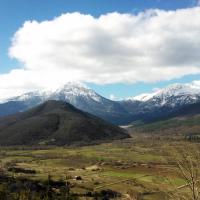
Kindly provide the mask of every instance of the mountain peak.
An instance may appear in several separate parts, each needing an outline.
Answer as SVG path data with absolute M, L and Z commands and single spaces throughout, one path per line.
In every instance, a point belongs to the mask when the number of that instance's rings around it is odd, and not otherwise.
M 200 88 L 194 88 L 193 89 L 192 84 L 173 84 L 163 89 L 159 90 L 153 94 L 160 95 L 162 94 L 167 95 L 171 95 L 175 96 L 182 95 L 186 95 L 199 94 L 200 92 Z
M 177 84 L 172 84 L 165 88 L 159 89 L 156 92 L 148 93 L 141 94 L 137 96 L 128 98 L 128 100 L 137 101 L 146 102 L 152 99 L 153 98 L 166 98 L 174 96 L 174 97 L 181 96 L 190 96 L 190 97 L 198 95 L 200 96 L 200 86 L 193 83 L 189 84 L 183 84 L 175 83 Z
M 112 123 L 119 124 L 124 124 L 125 120 L 130 118 L 130 114 L 123 108 L 119 102 L 114 102 L 101 96 L 94 91 L 83 84 L 79 83 L 69 82 L 63 86 L 56 89 L 57 90 L 45 91 L 35 91 L 23 94 L 23 95 L 9 99 L 1 104 L 0 105 L 0 116 L 3 116 L 16 113 L 25 111 L 28 109 L 43 103 L 44 102 L 50 100 L 63 101 L 71 104 L 75 107 L 81 110 L 97 116 L 106 120 Z
M 53 95 L 56 96 L 61 96 L 64 98 L 61 100 L 69 100 L 67 101 L 73 104 L 72 101 L 74 101 L 78 96 L 79 98 L 92 99 L 94 101 L 100 102 L 102 98 L 101 96 L 96 93 L 96 92 L 89 88 L 84 84 L 80 83 L 68 82 L 70 83 L 65 84 L 64 86 L 59 88 L 55 91 Z
M 154 94 L 148 93 L 144 93 L 137 96 L 133 97 L 126 98 L 128 99 L 126 100 L 135 101 L 139 101 L 144 102 L 149 100 L 153 95 Z

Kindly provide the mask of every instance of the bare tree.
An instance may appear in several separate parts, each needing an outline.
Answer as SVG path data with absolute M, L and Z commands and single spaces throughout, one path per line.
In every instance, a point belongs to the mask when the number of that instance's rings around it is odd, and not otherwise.
M 179 148 L 173 151 L 171 159 L 172 159 L 175 164 L 177 168 L 177 173 L 178 173 L 180 177 L 184 179 L 186 183 L 183 185 L 178 187 L 173 191 L 169 193 L 169 195 L 170 199 L 183 200 L 200 200 L 200 154 L 199 147 L 196 145 L 186 143 L 188 144 L 183 147 Z

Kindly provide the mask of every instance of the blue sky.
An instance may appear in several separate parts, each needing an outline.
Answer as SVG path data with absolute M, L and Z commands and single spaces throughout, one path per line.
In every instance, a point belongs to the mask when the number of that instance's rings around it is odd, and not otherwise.
M 11 59 L 8 55 L 8 50 L 11 45 L 11 39 L 15 33 L 23 24 L 26 21 L 36 20 L 40 22 L 46 20 L 51 20 L 55 17 L 68 12 L 79 12 L 85 14 L 89 14 L 95 17 L 97 17 L 103 14 L 114 12 L 125 13 L 131 13 L 135 14 L 148 9 L 176 10 L 182 8 L 188 8 L 196 6 L 196 2 L 193 0 L 0 0 L 0 70 L 0 74 L 9 73 L 11 69 L 21 68 L 21 63 L 15 59 Z M 98 84 L 90 83 L 89 86 L 104 96 L 109 97 L 111 93 L 118 98 L 122 98 L 139 94 L 145 92 L 152 91 L 153 88 L 159 88 L 175 82 L 180 82 L 184 83 L 199 79 L 200 75 L 186 75 L 178 79 L 176 78 L 169 81 L 156 81 L 153 83 L 146 83 L 140 82 L 133 84 L 122 83 L 106 84 Z

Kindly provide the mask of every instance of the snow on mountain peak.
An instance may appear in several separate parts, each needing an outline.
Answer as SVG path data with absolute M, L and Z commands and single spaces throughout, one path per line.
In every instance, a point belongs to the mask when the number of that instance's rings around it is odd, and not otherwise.
M 94 91 L 89 88 L 84 84 L 80 83 L 69 82 L 63 86 L 53 90 L 37 90 L 25 93 L 21 95 L 10 98 L 3 101 L 1 102 L 18 101 L 28 101 L 34 99 L 32 98 L 37 98 L 41 100 L 41 101 L 45 101 L 50 99 L 55 100 L 59 99 L 59 96 L 63 96 L 66 100 L 68 99 L 69 101 L 76 98 L 77 97 L 81 97 L 89 99 L 94 99 L 92 100 L 100 102 L 102 97 L 99 95 Z
M 133 97 L 126 98 L 128 99 L 126 100 L 138 101 L 142 101 L 143 102 L 147 101 L 154 96 L 153 95 L 152 93 L 144 93 L 137 96 Z
M 177 96 L 186 95 L 190 96 L 195 95 L 200 95 L 200 87 L 194 87 L 196 86 L 192 83 L 190 84 L 174 84 L 170 85 L 167 87 L 156 92 L 155 95 L 158 96 L 164 95 L 165 96 Z
M 162 101 L 160 102 L 163 106 L 168 98 L 173 97 L 188 98 L 193 99 L 195 100 L 197 96 L 200 96 L 200 83 L 193 82 L 189 84 L 173 84 L 168 86 L 168 87 L 160 89 L 155 92 L 150 93 L 146 93 L 130 98 L 129 99 L 129 100 L 136 101 L 146 102 L 152 99 L 159 99 Z
M 66 98 L 80 96 L 87 98 L 91 98 L 96 101 L 100 101 L 101 99 L 101 98 L 96 92 L 89 88 L 84 84 L 80 83 L 76 83 L 70 82 L 66 84 L 63 87 L 59 88 L 55 91 L 55 94 L 62 94 L 66 96 Z
M 21 95 L 6 99 L 0 103 L 12 102 L 10 101 L 26 102 L 26 104 L 33 103 L 31 102 L 36 102 L 41 103 L 50 99 L 51 99 L 52 91 L 39 90 L 35 90 L 35 91 L 25 93 Z

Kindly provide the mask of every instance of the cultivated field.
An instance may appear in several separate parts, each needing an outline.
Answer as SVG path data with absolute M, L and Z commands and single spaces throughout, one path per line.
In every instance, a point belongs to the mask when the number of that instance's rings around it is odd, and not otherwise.
M 93 146 L 64 148 L 65 147 L 34 147 L 30 148 L 24 147 L 12 147 L 7 148 L 3 147 L 0 149 L 1 169 L 0 194 L 2 196 L 10 195 L 9 199 L 27 199 L 28 194 L 31 199 L 95 199 L 135 199 L 154 200 L 171 199 L 167 192 L 176 190 L 176 188 L 186 184 L 185 179 L 177 172 L 176 159 L 172 153 L 175 149 L 183 147 L 189 149 L 196 144 L 187 142 L 180 138 L 175 138 L 171 139 L 159 136 L 148 136 L 141 134 L 134 134 L 133 138 L 125 140 Z M 39 189 L 34 189 L 35 195 L 31 194 L 33 186 L 23 185 L 26 181 L 30 181 L 29 185 L 46 186 L 40 189 L 44 191 L 48 190 L 46 196 L 39 196 Z M 190 192 L 186 187 L 182 187 L 179 192 Z M 62 194 L 62 183 L 68 188 Z M 13 188 L 8 185 L 16 181 Z M 51 198 L 50 190 L 55 196 Z M 21 183 L 23 187 L 17 187 Z

